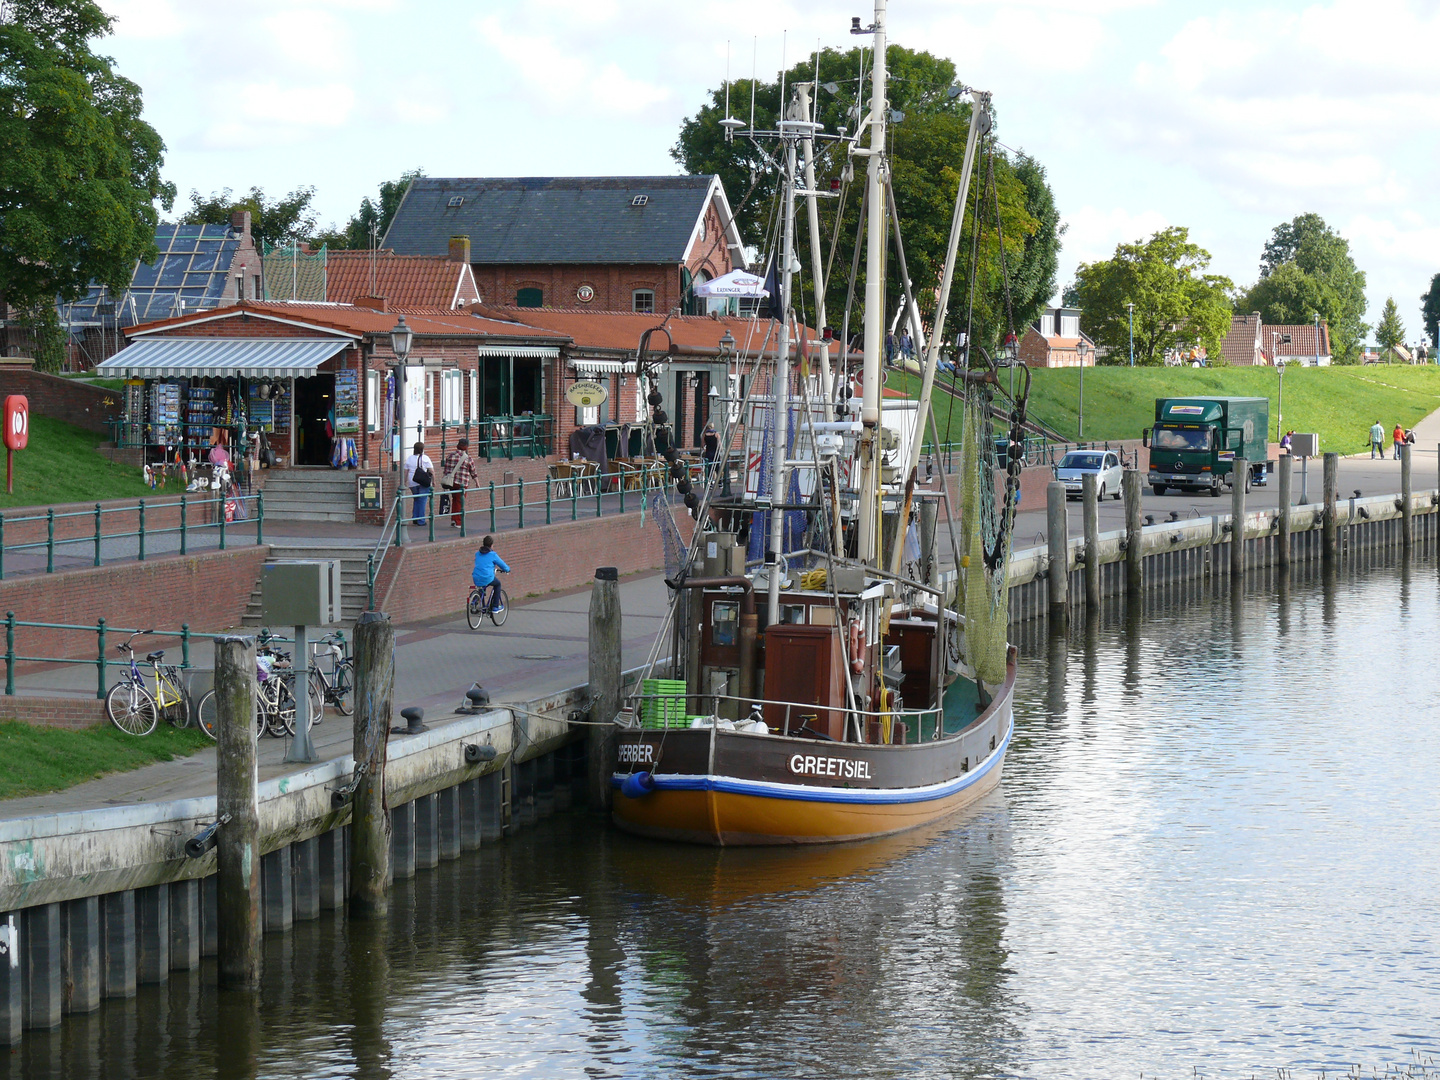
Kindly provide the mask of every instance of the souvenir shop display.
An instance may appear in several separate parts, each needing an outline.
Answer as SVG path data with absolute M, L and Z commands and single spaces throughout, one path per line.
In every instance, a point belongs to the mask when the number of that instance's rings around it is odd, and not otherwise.
M 334 431 L 338 434 L 352 434 L 359 431 L 359 372 L 353 369 L 343 369 L 335 373 L 334 390 Z

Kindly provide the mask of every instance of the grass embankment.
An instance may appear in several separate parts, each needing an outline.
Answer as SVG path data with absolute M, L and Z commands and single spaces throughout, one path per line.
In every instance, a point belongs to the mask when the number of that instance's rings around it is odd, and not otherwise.
M 0 800 L 53 792 L 113 773 L 133 770 L 153 763 L 186 757 L 215 743 L 196 728 L 177 729 L 162 721 L 148 737 L 131 736 L 110 725 L 80 730 L 38 727 L 15 721 L 0 721 Z
M 1374 365 L 1324 368 L 1286 367 L 1284 378 L 1284 428 L 1320 434 L 1321 450 L 1352 454 L 1366 450 L 1370 425 L 1378 418 L 1388 435 L 1397 422 L 1408 429 L 1440 406 L 1440 367 Z M 1087 440 L 1135 439 L 1154 422 L 1154 402 L 1159 397 L 1208 396 L 1269 397 L 1272 442 L 1276 439 L 1278 379 L 1274 368 L 1154 368 L 1098 367 L 1085 370 L 1085 436 Z M 1029 414 L 1072 440 L 1077 434 L 1076 415 L 1079 393 L 1078 369 L 1034 369 Z M 936 424 L 945 439 L 950 399 L 938 392 L 935 399 Z M 917 394 L 919 378 L 891 373 L 890 384 Z M 951 425 L 952 438 L 958 438 L 960 418 L 958 410 Z
M 96 449 L 106 437 L 46 416 L 31 413 L 28 447 L 14 454 L 14 494 L 0 493 L 0 508 L 49 505 L 180 493 L 177 485 L 165 491 L 153 491 L 144 484 L 140 471 L 135 467 L 114 462 L 100 455 Z

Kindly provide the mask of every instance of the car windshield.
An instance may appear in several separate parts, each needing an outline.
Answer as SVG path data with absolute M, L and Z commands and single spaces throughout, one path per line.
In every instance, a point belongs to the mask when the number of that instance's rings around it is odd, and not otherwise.
M 1100 470 L 1102 463 L 1102 455 L 1097 453 L 1080 453 L 1072 452 L 1066 454 L 1058 466 L 1063 469 L 1092 470 Z
M 1207 451 L 1211 449 L 1213 428 L 1176 428 L 1157 426 L 1153 430 L 1152 445 L 1155 449 L 1178 451 Z

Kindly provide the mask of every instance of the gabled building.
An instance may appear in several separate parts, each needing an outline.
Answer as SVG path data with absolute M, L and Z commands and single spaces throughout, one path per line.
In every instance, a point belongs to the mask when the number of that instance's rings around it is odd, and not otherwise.
M 436 308 L 458 310 L 479 302 L 481 298 L 470 262 L 470 245 L 467 237 L 453 237 L 446 255 L 400 255 L 391 250 L 334 250 L 327 253 L 326 276 L 326 300 L 336 303 L 360 303 L 383 310 L 398 308 Z
M 1081 309 L 1060 307 L 1045 309 L 1035 323 L 1026 329 L 1019 342 L 1019 357 L 1028 367 L 1065 367 L 1081 365 L 1080 342 L 1085 342 L 1084 366 L 1093 366 L 1096 361 L 1094 344 L 1080 329 Z
M 437 257 L 449 253 L 453 238 L 468 237 L 475 280 L 483 303 L 524 308 L 577 308 L 591 310 L 704 314 L 715 306 L 728 310 L 729 301 L 707 301 L 693 297 L 693 286 L 745 266 L 742 242 L 718 176 L 663 176 L 657 177 L 471 178 L 416 178 L 407 190 L 382 243 L 401 255 Z

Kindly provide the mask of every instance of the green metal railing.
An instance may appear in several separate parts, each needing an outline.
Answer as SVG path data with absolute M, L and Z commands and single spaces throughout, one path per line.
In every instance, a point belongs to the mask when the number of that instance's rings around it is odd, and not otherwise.
M 256 545 L 264 544 L 264 505 L 263 492 L 247 496 L 222 496 L 195 498 L 183 494 L 176 500 L 139 500 L 133 505 L 107 507 L 97 501 L 93 509 L 59 512 L 50 507 L 42 514 L 0 514 L 0 581 L 5 579 L 7 554 L 43 549 L 46 554 L 46 574 L 55 572 L 55 551 L 68 545 L 88 545 L 93 547 L 92 566 L 103 566 L 103 545 L 105 541 L 136 539 L 138 561 L 147 559 L 147 538 L 179 534 L 179 555 L 188 554 L 190 537 L 196 533 L 217 532 L 219 550 L 226 550 L 228 535 L 234 530 L 248 526 L 253 518 Z M 30 522 L 45 522 L 46 539 L 21 542 L 6 542 L 7 526 L 11 531 Z M 56 538 L 56 523 L 79 518 L 93 518 L 94 528 L 79 535 Z M 147 524 L 147 514 L 178 507 L 179 524 L 159 527 Z M 248 508 L 245 519 L 226 522 L 226 499 Z M 214 521 L 194 523 L 190 522 L 190 511 L 197 508 L 214 507 Z M 135 527 L 106 532 L 105 524 L 129 519 Z M 110 561 L 129 561 L 127 557 Z

